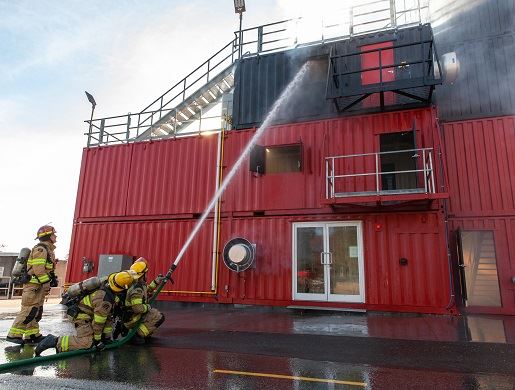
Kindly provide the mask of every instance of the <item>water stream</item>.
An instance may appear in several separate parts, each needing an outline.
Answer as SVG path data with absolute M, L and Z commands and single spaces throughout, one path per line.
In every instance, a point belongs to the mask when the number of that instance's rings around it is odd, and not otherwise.
M 232 179 L 243 162 L 250 152 L 252 148 L 264 132 L 271 124 L 278 112 L 280 107 L 292 96 L 297 92 L 299 86 L 307 73 L 309 66 L 309 62 L 307 62 L 301 68 L 276 101 L 261 125 L 248 143 L 240 156 L 232 168 L 223 181 L 221 185 L 211 200 L 206 209 L 190 234 L 177 256 L 173 264 L 177 266 L 208 215 Z

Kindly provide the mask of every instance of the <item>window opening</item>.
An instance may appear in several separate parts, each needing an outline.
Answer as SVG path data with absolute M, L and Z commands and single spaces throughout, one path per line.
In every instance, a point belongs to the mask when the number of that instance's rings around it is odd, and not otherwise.
M 416 151 L 415 136 L 415 131 L 407 131 L 405 132 L 388 133 L 380 135 L 380 152 L 382 153 L 380 158 L 382 175 L 381 176 L 382 191 L 412 190 L 417 189 L 417 172 L 413 172 L 417 169 L 417 157 L 419 157 Z

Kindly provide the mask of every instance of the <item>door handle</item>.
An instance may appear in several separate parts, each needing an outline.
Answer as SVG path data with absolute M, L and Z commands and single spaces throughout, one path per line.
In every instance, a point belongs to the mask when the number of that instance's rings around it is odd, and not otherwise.
M 466 268 L 466 265 L 462 264 L 459 264 L 458 267 L 465 268 Z
M 327 265 L 332 264 L 332 253 L 330 252 L 321 252 L 320 254 L 321 264 L 323 265 Z M 325 255 L 329 255 L 329 262 L 325 262 Z

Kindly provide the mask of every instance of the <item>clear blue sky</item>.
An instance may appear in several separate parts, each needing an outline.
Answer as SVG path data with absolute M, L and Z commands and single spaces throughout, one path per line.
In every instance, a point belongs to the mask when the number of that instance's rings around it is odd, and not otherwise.
M 238 19 L 231 0 L 65 0 L 0 0 L 0 246 L 0 251 L 17 251 L 24 246 L 33 246 L 36 228 L 51 221 L 58 230 L 57 256 L 64 258 L 69 251 L 69 247 L 82 149 L 86 144 L 84 120 L 89 118 L 90 108 L 83 91 L 91 91 L 97 102 L 95 117 L 109 116 L 139 111 L 229 41 L 238 27 Z M 311 13 L 342 3 L 338 0 L 246 0 L 247 11 L 244 15 L 244 28 Z

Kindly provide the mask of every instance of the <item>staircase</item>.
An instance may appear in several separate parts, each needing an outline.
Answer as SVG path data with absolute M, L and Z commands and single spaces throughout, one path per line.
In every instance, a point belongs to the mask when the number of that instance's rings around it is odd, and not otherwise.
M 497 270 L 495 249 L 493 235 L 491 232 L 479 232 L 477 241 L 474 244 L 475 246 L 470 256 L 470 262 L 467 266 L 466 271 L 467 287 L 468 297 L 467 306 L 486 306 L 497 307 L 501 306 L 500 298 L 499 285 Z
M 176 135 L 197 120 L 202 120 L 203 113 L 205 113 L 221 101 L 223 95 L 231 92 L 234 86 L 234 79 L 233 66 L 231 65 L 205 85 L 184 100 L 175 107 L 151 126 L 147 130 L 137 137 L 137 141 L 155 137 L 164 137 L 172 135 Z

